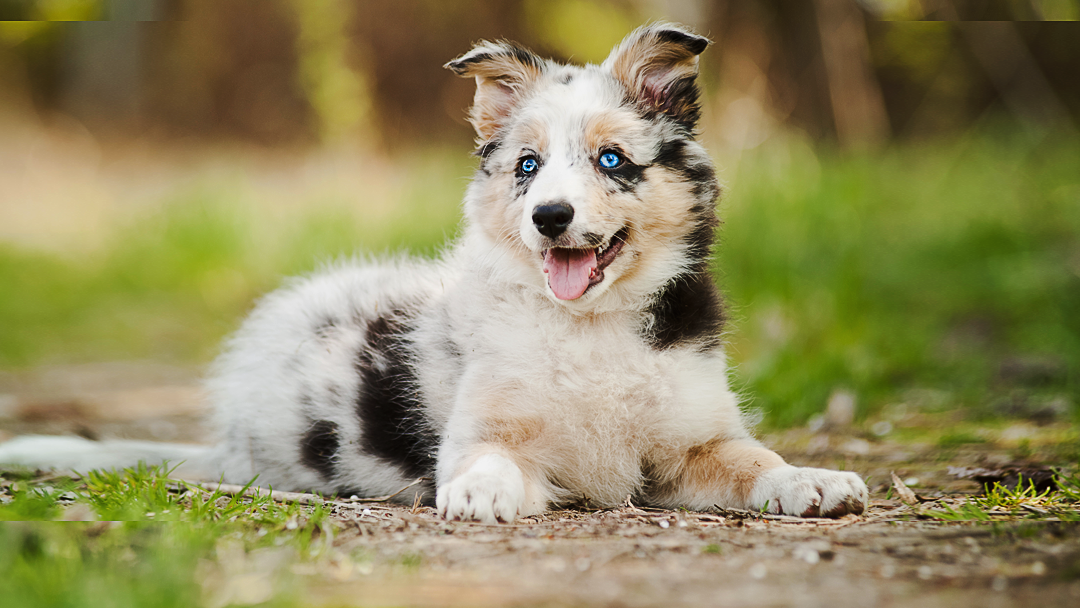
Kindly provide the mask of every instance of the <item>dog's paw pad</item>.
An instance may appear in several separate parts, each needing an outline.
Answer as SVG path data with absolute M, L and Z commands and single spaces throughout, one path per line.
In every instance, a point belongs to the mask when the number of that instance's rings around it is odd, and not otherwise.
M 513 522 L 522 509 L 525 496 L 524 480 L 520 470 L 510 460 L 498 455 L 490 454 L 480 458 L 466 472 L 438 488 L 436 502 L 439 513 L 448 520 L 478 521 L 485 523 Z
M 855 473 L 812 468 L 782 467 L 762 473 L 753 491 L 752 502 L 758 509 L 766 506 L 769 513 L 795 515 L 805 517 L 821 517 L 836 518 L 851 514 L 862 514 L 869 501 L 868 489 L 863 481 Z

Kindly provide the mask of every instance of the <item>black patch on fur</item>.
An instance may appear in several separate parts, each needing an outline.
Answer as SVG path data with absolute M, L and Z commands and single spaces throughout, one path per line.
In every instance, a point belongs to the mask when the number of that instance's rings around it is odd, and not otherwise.
M 445 66 L 460 76 L 466 75 L 470 66 L 488 61 L 499 56 L 511 56 L 519 63 L 539 70 L 543 69 L 544 61 L 537 56 L 517 43 L 509 41 L 499 41 L 499 48 L 493 52 L 479 53 L 448 62 Z
M 313 423 L 301 439 L 300 446 L 300 454 L 301 462 L 306 466 L 317 472 L 324 481 L 328 481 L 335 476 L 335 458 L 339 448 L 338 427 L 333 421 L 320 420 Z
M 686 344 L 693 344 L 703 351 L 713 350 L 721 345 L 720 334 L 726 319 L 722 298 L 709 271 L 709 261 L 719 220 L 711 207 L 700 204 L 694 206 L 690 211 L 698 217 L 695 228 L 684 237 L 684 242 L 687 246 L 687 255 L 693 263 L 691 272 L 674 278 L 656 294 L 653 302 L 647 311 L 651 318 L 651 324 L 646 325 L 645 337 L 654 348 L 662 350 Z
M 700 200 L 707 198 L 711 200 L 718 194 L 719 190 L 714 168 L 707 159 L 695 159 L 688 153 L 687 148 L 689 141 L 685 139 L 672 139 L 663 142 L 657 154 L 653 160 L 653 164 L 664 167 L 679 174 L 684 180 L 693 183 L 692 194 Z
M 635 504 L 647 505 L 654 504 L 660 499 L 670 494 L 675 490 L 674 485 L 670 482 L 662 482 L 659 477 L 658 472 L 658 467 L 652 462 L 648 460 L 644 460 L 640 466 L 642 477 L 642 483 L 636 490 L 633 496 Z
M 690 212 L 699 211 L 699 219 L 694 228 L 683 240 L 688 246 L 687 255 L 697 263 L 698 271 L 708 275 L 708 260 L 711 256 L 716 231 L 719 221 L 713 209 L 704 207 L 697 204 Z
M 531 183 L 543 168 L 544 164 L 538 155 L 531 153 L 520 158 L 515 167 L 515 192 L 517 197 L 523 196 L 527 193 Z M 524 173 L 521 168 L 522 163 L 525 159 L 530 157 L 535 159 L 539 165 L 532 173 Z
M 504 47 L 509 49 L 511 55 L 518 62 L 524 65 L 532 67 L 538 70 L 543 70 L 544 64 L 542 59 L 516 42 L 504 41 L 502 43 Z
M 486 159 L 501 146 L 502 142 L 499 140 L 490 140 L 482 144 L 475 153 L 478 156 L 483 159 Z
M 670 29 L 666 29 L 656 32 L 657 38 L 662 41 L 668 43 L 677 44 L 684 47 L 695 55 L 699 55 L 707 48 L 710 43 L 708 39 L 701 36 L 694 35 L 683 31 Z
M 589 232 L 584 234 L 582 238 L 585 242 L 587 246 L 592 248 L 599 247 L 605 244 L 605 239 L 603 235 L 596 233 Z
M 677 172 L 682 173 L 687 164 L 687 153 L 686 148 L 688 144 L 688 140 L 682 139 L 671 139 L 663 142 L 657 154 L 653 160 L 653 164 L 659 165 Z
M 355 366 L 361 380 L 356 406 L 362 429 L 361 445 L 364 452 L 401 468 L 406 475 L 417 477 L 430 475 L 434 469 L 438 438 L 425 424 L 417 383 L 411 364 L 410 343 L 406 334 L 408 329 L 401 312 L 393 312 L 386 316 L 376 318 L 368 323 L 365 343 L 357 355 Z
M 569 71 L 564 72 L 557 78 L 557 82 L 564 85 L 569 84 L 573 81 L 574 77 L 573 73 Z
M 690 343 L 697 345 L 704 352 L 720 347 L 720 334 L 725 320 L 722 299 L 704 262 L 697 271 L 674 279 L 662 288 L 648 311 L 654 321 L 645 337 L 654 348 L 663 350 Z
M 654 121 L 666 119 L 673 123 L 681 134 L 687 137 L 693 137 L 696 125 L 700 117 L 701 109 L 699 103 L 700 91 L 696 83 L 696 77 L 686 77 L 676 81 L 669 85 L 660 99 L 642 99 L 629 92 L 625 98 L 624 105 L 636 108 L 643 119 L 650 121 Z
M 624 157 L 624 162 L 614 169 L 605 169 L 597 165 L 600 172 L 609 177 L 616 183 L 621 191 L 626 192 L 633 192 L 643 180 L 645 167 L 633 163 Z
M 501 146 L 502 142 L 496 139 L 485 142 L 473 153 L 481 159 L 478 169 L 485 176 L 490 177 L 491 173 L 487 167 L 489 157 Z
M 689 77 L 677 80 L 666 89 L 664 98 L 660 104 L 659 109 L 686 129 L 693 130 L 700 118 L 701 110 L 698 102 L 700 94 L 695 78 Z

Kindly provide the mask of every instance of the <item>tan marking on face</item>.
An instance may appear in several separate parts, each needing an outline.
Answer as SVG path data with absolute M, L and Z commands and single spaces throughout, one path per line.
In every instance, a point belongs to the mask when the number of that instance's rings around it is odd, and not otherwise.
M 516 182 L 515 174 L 517 159 L 526 150 L 531 150 L 541 157 L 548 146 L 548 135 L 542 123 L 536 121 L 516 125 L 508 136 L 505 145 L 515 147 L 519 153 L 500 172 L 491 176 L 485 184 L 480 197 L 481 214 L 478 220 L 483 230 L 493 241 L 505 244 L 519 260 L 535 263 L 538 256 L 525 247 L 519 233 L 522 220 L 521 214 L 527 212 L 514 202 Z
M 548 145 L 548 134 L 543 124 L 539 121 L 530 121 L 532 122 L 522 123 L 515 128 L 508 139 L 508 141 L 520 142 L 519 148 L 523 149 L 530 149 L 538 153 L 547 149 Z
M 689 233 L 694 227 L 698 219 L 688 212 L 697 202 L 690 191 L 693 185 L 685 181 L 666 168 L 655 166 L 645 169 L 645 180 L 642 187 L 641 198 L 648 200 L 648 211 L 642 214 L 642 220 L 638 227 L 653 237 L 665 242 L 671 242 Z
M 647 271 L 650 261 L 670 252 L 671 244 L 678 242 L 693 230 L 700 219 L 690 214 L 689 210 L 698 202 L 690 191 L 693 185 L 686 182 L 666 168 L 653 166 L 645 170 L 645 178 L 638 190 L 638 196 L 643 203 L 637 204 L 634 208 L 623 211 L 629 219 L 631 228 L 628 239 L 639 256 L 639 262 L 626 269 L 620 280 L 630 284 L 636 276 Z
M 589 154 L 595 155 L 602 149 L 613 146 L 622 149 L 626 146 L 620 145 L 621 140 L 629 133 L 636 133 L 639 127 L 637 119 L 624 112 L 612 112 L 593 116 L 589 119 L 584 132 L 584 143 Z
M 589 189 L 589 199 L 585 207 L 590 215 L 604 226 L 594 225 L 593 231 L 606 232 L 604 236 L 609 237 L 624 226 L 626 221 L 635 222 L 647 211 L 647 207 L 634 197 L 619 193 L 610 193 L 604 181 L 608 179 L 594 167 L 589 167 L 594 186 Z M 589 118 L 582 134 L 581 144 L 590 164 L 595 163 L 601 150 L 615 148 L 627 154 L 626 136 L 639 132 L 640 126 L 636 117 L 626 112 L 613 111 L 613 112 L 595 115 Z

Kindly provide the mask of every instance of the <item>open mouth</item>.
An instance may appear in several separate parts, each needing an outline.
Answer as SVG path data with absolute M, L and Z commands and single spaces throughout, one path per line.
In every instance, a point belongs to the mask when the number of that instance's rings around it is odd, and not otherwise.
M 552 248 L 543 251 L 544 272 L 548 274 L 548 285 L 557 298 L 564 300 L 573 300 L 579 298 L 592 286 L 601 283 L 604 279 L 604 271 L 615 259 L 620 252 L 628 235 L 628 229 L 624 227 L 614 234 L 606 247 L 599 247 L 587 249 L 579 248 Z

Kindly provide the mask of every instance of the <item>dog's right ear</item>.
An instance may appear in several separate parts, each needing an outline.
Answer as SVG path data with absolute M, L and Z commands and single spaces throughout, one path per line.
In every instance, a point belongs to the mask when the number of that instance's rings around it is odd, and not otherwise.
M 546 62 L 530 51 L 514 43 L 506 41 L 490 42 L 483 41 L 477 44 L 471 51 L 443 65 L 461 77 L 475 77 L 477 88 L 470 114 L 470 120 L 482 141 L 489 141 L 503 125 L 531 83 L 538 79 L 544 71 Z
M 682 26 L 668 23 L 657 23 L 639 28 L 627 36 L 612 52 L 603 64 L 627 89 L 644 110 L 663 113 L 692 130 L 701 114 L 698 104 L 699 91 L 696 82 L 698 71 L 698 56 L 709 46 L 710 41 Z

